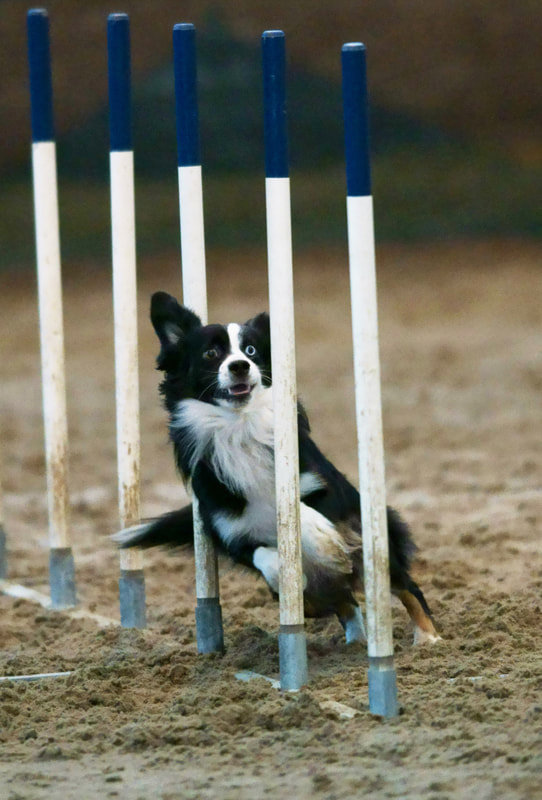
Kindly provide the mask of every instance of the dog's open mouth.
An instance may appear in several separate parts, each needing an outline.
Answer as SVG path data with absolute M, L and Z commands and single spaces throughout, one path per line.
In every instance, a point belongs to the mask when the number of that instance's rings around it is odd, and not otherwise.
M 239 383 L 233 385 L 228 388 L 228 394 L 231 396 L 240 398 L 247 397 L 253 390 L 254 386 L 247 383 Z

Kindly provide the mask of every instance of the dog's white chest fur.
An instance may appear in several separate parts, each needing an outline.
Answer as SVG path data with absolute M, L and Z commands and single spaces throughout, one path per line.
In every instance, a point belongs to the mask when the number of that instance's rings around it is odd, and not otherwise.
M 273 412 L 272 387 L 259 389 L 248 407 L 236 410 L 216 406 L 190 399 L 180 402 L 173 424 L 181 426 L 189 432 L 190 462 L 192 471 L 205 453 L 218 478 L 233 492 L 244 497 L 246 505 L 242 515 L 238 517 L 220 511 L 213 515 L 213 522 L 220 537 L 226 544 L 240 535 L 254 536 L 272 543 L 276 541 Z
M 172 424 L 183 428 L 187 431 L 191 470 L 205 454 L 218 478 L 232 491 L 243 496 L 249 501 L 254 496 L 270 495 L 270 500 L 274 495 L 273 420 L 273 406 L 272 387 L 258 389 L 247 408 L 230 409 L 190 399 L 180 402 Z
M 244 535 L 273 549 L 277 545 L 274 461 L 273 399 L 271 387 L 257 390 L 249 406 L 239 410 L 233 410 L 190 399 L 181 401 L 172 423 L 181 427 L 188 433 L 187 444 L 190 451 L 191 472 L 204 454 L 218 478 L 234 493 L 242 496 L 247 503 L 240 516 L 224 511 L 216 511 L 213 515 L 213 525 L 225 545 Z M 325 564 L 340 572 L 351 572 L 351 562 L 345 545 L 333 524 L 317 511 L 301 502 L 300 510 L 301 532 L 304 569 L 310 573 L 314 565 Z M 301 498 L 323 486 L 322 480 L 316 473 L 306 472 L 300 475 L 300 492 Z

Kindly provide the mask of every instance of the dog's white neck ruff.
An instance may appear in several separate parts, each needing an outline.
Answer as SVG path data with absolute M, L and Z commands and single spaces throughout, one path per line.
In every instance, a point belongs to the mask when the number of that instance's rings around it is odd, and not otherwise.
M 182 428 L 189 454 L 191 474 L 204 453 L 216 475 L 230 490 L 243 496 L 247 502 L 241 516 L 217 511 L 213 517 L 213 524 L 224 543 L 243 535 L 254 538 L 272 548 L 277 548 L 275 497 L 273 397 L 272 388 L 256 387 L 247 405 L 237 408 L 217 406 L 194 399 L 179 401 L 171 426 Z M 336 572 L 351 573 L 352 563 L 346 545 L 332 523 L 316 510 L 301 501 L 300 507 L 303 568 L 308 576 L 325 564 Z M 316 473 L 306 472 L 300 476 L 300 489 L 301 497 L 326 485 Z M 273 588 L 273 578 L 262 572 Z M 259 569 L 263 569 L 261 564 L 255 564 Z
M 268 492 L 270 483 L 274 488 L 274 470 L 273 447 L 274 443 L 273 398 L 272 387 L 257 387 L 246 405 L 235 408 L 218 406 L 194 399 L 187 399 L 179 402 L 171 423 L 173 428 L 182 428 L 186 435 L 190 458 L 190 473 L 205 454 L 209 458 L 212 468 L 220 480 L 231 490 L 248 497 L 261 491 L 265 485 Z

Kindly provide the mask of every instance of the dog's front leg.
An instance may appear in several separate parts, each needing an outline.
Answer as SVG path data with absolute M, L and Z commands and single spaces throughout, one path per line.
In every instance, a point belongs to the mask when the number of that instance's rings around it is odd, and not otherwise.
M 273 592 L 279 595 L 279 566 L 278 549 L 261 546 L 254 551 L 253 558 L 253 564 L 261 573 Z M 303 586 L 305 589 L 307 582 L 306 575 L 303 575 Z
M 367 637 L 363 615 L 359 606 L 348 603 L 345 603 L 338 608 L 337 615 L 339 620 L 345 632 L 346 642 L 348 644 L 367 641 Z
M 253 558 L 253 564 L 261 573 L 270 587 L 275 593 L 279 594 L 279 577 L 278 552 L 276 548 L 272 548 L 261 546 L 254 551 Z

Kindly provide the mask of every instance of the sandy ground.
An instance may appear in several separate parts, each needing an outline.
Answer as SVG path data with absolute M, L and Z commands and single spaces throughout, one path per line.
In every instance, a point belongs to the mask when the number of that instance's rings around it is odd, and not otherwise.
M 194 576 L 191 556 L 154 552 L 146 557 L 149 627 L 145 632 L 106 628 L 0 595 L 0 675 L 73 670 L 71 677 L 30 684 L 0 683 L 0 796 L 8 800 L 99 797 L 146 798 L 328 798 L 533 798 L 542 796 L 542 674 L 541 607 L 542 439 L 540 433 L 542 358 L 541 246 L 506 242 L 386 249 L 379 253 L 382 374 L 389 501 L 409 520 L 421 550 L 415 573 L 425 592 L 444 640 L 434 646 L 413 648 L 411 627 L 402 609 L 394 606 L 394 633 L 401 716 L 391 722 L 370 716 L 367 707 L 366 655 L 361 647 L 347 647 L 335 619 L 307 623 L 311 684 L 298 695 L 284 696 L 263 680 L 241 684 L 234 673 L 249 669 L 276 678 L 278 610 L 262 581 L 224 562 L 220 575 L 227 651 L 224 656 L 197 656 L 194 635 Z M 74 266 L 65 281 L 65 319 L 69 398 L 71 515 L 80 607 L 117 619 L 118 557 L 107 536 L 117 528 L 111 295 L 109 274 L 90 263 Z M 1 439 L 10 578 L 46 593 L 47 539 L 35 284 L 31 274 L 0 276 L 2 371 Z M 315 253 L 298 258 L 296 284 L 299 388 L 310 415 L 316 440 L 343 471 L 356 479 L 356 464 L 347 270 L 343 252 Z M 178 292 L 178 260 L 176 256 L 140 265 L 143 515 L 154 515 L 185 501 L 168 448 L 164 414 L 157 399 L 156 344 L 147 316 L 149 294 L 158 288 Z M 217 321 L 244 320 L 266 306 L 264 256 L 216 254 L 209 263 L 210 316 Z M 344 719 L 329 701 L 345 704 L 355 715 Z

